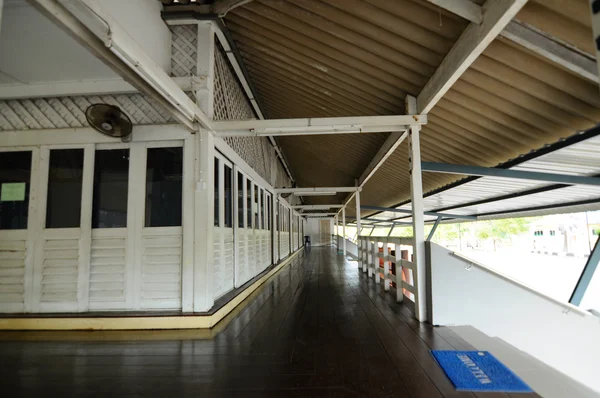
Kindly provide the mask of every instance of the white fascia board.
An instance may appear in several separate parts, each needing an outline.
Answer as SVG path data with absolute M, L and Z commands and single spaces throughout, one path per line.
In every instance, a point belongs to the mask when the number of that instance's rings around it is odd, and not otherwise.
M 33 98 L 47 98 L 69 96 L 100 95 L 107 94 L 128 94 L 140 92 L 137 89 L 123 79 L 117 78 L 116 79 L 100 80 L 72 81 L 45 82 L 41 83 L 0 85 L 0 100 Z M 204 85 L 204 81 L 199 77 L 195 76 L 193 77 L 172 77 L 173 81 L 184 91 L 191 91 L 200 88 Z

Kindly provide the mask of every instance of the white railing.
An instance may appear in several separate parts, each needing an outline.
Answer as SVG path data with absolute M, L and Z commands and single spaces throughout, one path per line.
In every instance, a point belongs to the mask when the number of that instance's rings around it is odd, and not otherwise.
M 392 237 L 360 236 L 358 240 L 358 266 L 364 273 L 368 273 L 369 278 L 373 276 L 378 285 L 383 279 L 384 289 L 387 293 L 390 289 L 391 282 L 394 282 L 396 286 L 396 298 L 398 302 L 403 301 L 405 295 L 410 301 L 416 302 L 418 295 L 417 274 L 415 268 L 415 264 L 409 260 L 412 256 L 414 243 L 414 239 L 410 237 Z M 395 274 L 392 274 L 392 264 L 395 264 Z

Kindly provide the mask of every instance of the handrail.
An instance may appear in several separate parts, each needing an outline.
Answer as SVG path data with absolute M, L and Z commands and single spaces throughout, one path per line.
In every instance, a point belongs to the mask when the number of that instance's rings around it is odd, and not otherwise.
M 563 307 L 568 310 L 579 314 L 583 316 L 593 316 L 589 312 L 571 304 L 563 302 L 536 290 L 508 276 L 489 267 L 458 252 L 450 252 L 450 254 L 463 260 L 468 262 L 472 265 L 498 277 L 512 284 L 522 288 L 540 297 Z
M 398 302 L 403 301 L 405 291 L 409 292 L 408 297 L 411 300 L 411 293 L 415 303 L 419 295 L 417 280 L 418 276 L 413 262 L 402 258 L 401 246 L 410 246 L 414 249 L 414 239 L 410 237 L 368 236 L 358 236 L 357 251 L 358 267 L 365 273 L 367 273 L 369 278 L 373 276 L 377 284 L 383 280 L 385 292 L 389 291 L 391 280 L 396 284 L 396 298 Z M 388 250 L 388 245 L 395 245 L 395 254 L 393 257 Z M 396 266 L 396 273 L 392 276 L 391 271 L 393 262 Z M 404 267 L 412 271 L 406 275 L 403 271 Z M 383 245 L 381 253 L 379 249 L 380 242 Z M 380 263 L 383 259 L 383 270 L 381 269 Z M 383 279 L 379 274 L 383 271 Z

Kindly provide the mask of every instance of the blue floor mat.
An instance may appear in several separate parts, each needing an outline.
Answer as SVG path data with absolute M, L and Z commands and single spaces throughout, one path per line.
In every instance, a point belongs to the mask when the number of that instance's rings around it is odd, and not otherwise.
M 491 354 L 486 351 L 447 351 L 431 350 L 433 356 L 457 389 L 461 391 L 515 392 L 533 392 L 533 390 L 509 369 Z

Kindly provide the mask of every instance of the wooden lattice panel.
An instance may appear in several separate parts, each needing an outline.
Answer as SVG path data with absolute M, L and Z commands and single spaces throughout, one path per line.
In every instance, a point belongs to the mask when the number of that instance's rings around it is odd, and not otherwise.
M 85 108 L 94 103 L 104 103 L 119 106 L 130 118 L 134 124 L 158 124 L 175 123 L 174 119 L 164 107 L 149 97 L 139 94 L 116 94 L 114 95 L 59 97 L 0 101 L 0 130 L 6 131 L 11 130 L 21 130 L 55 128 L 82 127 L 88 126 L 85 116 Z
M 171 72 L 172 76 L 180 77 L 196 75 L 197 59 L 197 39 L 198 33 L 196 24 L 190 24 L 188 25 L 175 25 L 170 27 L 172 33 L 171 50 Z

